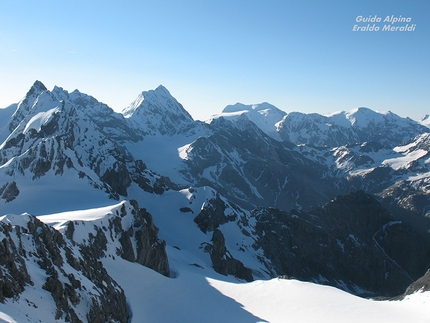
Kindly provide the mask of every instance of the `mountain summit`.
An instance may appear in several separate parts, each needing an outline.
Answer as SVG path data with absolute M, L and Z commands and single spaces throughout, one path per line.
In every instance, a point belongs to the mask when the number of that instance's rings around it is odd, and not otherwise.
M 22 120 L 29 112 L 32 108 L 39 96 L 43 92 L 48 90 L 43 83 L 37 80 L 32 86 L 25 96 L 18 104 L 16 110 L 13 115 L 9 125 L 9 130 L 12 131 Z
M 228 119 L 235 120 L 240 116 L 244 116 L 254 123 L 267 134 L 273 138 L 280 141 L 281 139 L 278 133 L 277 124 L 286 116 L 286 112 L 283 111 L 271 104 L 266 102 L 258 104 L 246 105 L 241 103 L 237 103 L 233 105 L 229 105 L 224 108 L 221 114 L 214 115 L 209 119 L 212 120 L 221 117 Z
M 145 91 L 138 95 L 138 97 L 127 107 L 122 112 L 123 116 L 137 122 L 142 129 L 142 130 L 148 134 L 174 135 L 194 122 L 193 118 L 173 96 L 169 92 L 164 86 L 160 85 L 155 90 Z

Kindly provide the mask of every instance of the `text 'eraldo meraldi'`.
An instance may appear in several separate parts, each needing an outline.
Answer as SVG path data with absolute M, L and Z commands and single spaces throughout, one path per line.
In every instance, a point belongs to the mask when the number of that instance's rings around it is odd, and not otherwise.
M 412 17 L 407 17 L 390 15 L 383 17 L 375 15 L 364 16 L 360 15 L 355 18 L 355 23 L 351 31 L 356 32 L 411 32 L 415 31 L 416 27 L 416 23 L 413 23 Z

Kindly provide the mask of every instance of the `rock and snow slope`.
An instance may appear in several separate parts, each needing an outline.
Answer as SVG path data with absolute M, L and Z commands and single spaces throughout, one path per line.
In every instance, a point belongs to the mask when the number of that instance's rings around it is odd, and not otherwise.
M 242 322 L 300 320 L 354 321 L 414 318 L 423 320 L 428 293 L 416 293 L 407 300 L 392 302 L 368 301 L 332 288 L 291 280 L 269 279 L 279 275 L 334 286 L 357 295 L 397 295 L 430 267 L 430 243 L 424 231 L 426 218 L 420 217 L 420 227 L 408 220 L 427 212 L 428 134 L 421 124 L 387 113 L 379 113 L 362 108 L 329 116 L 284 113 L 268 103 L 249 106 L 238 104 L 230 106 L 206 123 L 195 121 L 164 87 L 144 92 L 120 115 L 94 98 L 76 90 L 70 93 L 56 86 L 51 92 L 40 82 L 35 82 L 23 100 L 0 111 L 0 182 L 1 246 L 5 256 L 0 260 L 1 282 L 0 318 L 4 320 L 31 321 L 114 322 L 182 322 L 229 321 Z M 357 189 L 378 194 L 385 201 L 414 213 L 414 217 L 395 217 L 387 212 L 375 198 L 362 191 L 335 198 L 340 192 L 347 193 Z M 101 292 L 106 289 L 115 298 L 118 311 L 111 313 L 103 308 L 108 305 Z M 355 309 L 346 313 L 344 306 Z
M 424 322 L 428 317 L 429 293 L 418 291 L 400 301 L 377 301 L 363 299 L 330 287 L 284 279 L 260 280 L 250 283 L 217 274 L 211 269 L 209 259 L 195 250 L 168 246 L 167 250 L 171 274 L 167 277 L 139 264 L 125 259 L 117 253 L 124 250 L 124 245 L 112 237 L 134 227 L 132 213 L 135 208 L 128 201 L 110 207 L 39 216 L 37 217 L 60 232 L 66 249 L 70 247 L 71 254 L 63 264 L 52 253 L 50 257 L 42 257 L 37 240 L 32 240 L 33 232 L 24 230 L 29 224 L 38 221 L 30 216 L 6 216 L 2 218 L 3 227 L 14 223 L 9 234 L 12 239 L 27 254 L 20 257 L 24 260 L 31 283 L 25 285 L 24 291 L 0 305 L 0 321 L 5 322 L 74 322 L 78 320 L 93 322 L 123 322 L 120 318 L 92 317 L 87 315 L 108 315 L 106 309 L 99 311 L 91 310 L 96 298 L 100 306 L 106 306 L 96 297 L 110 285 L 117 286 L 114 290 L 125 294 L 130 322 L 253 322 L 310 322 L 403 322 L 407 321 Z M 77 258 L 79 248 L 104 241 L 106 237 L 105 248 L 94 248 L 100 252 L 98 265 L 105 271 L 102 281 L 89 276 L 76 264 L 83 261 Z M 193 236 L 181 237 L 181 245 L 186 246 L 194 245 Z M 76 314 L 77 318 L 59 313 L 58 306 Z M 111 223 L 120 218 L 124 231 L 117 230 Z M 54 281 L 49 277 L 56 277 L 58 289 L 50 288 L 46 281 Z M 52 266 L 44 270 L 36 263 L 43 262 Z M 38 222 L 35 226 L 46 232 L 49 228 Z M 110 297 L 106 305 L 118 312 Z M 73 294 L 69 294 L 73 283 L 78 286 Z M 70 233 L 70 223 L 74 223 L 74 231 Z M 57 296 L 57 302 L 53 302 L 51 294 Z M 137 253 L 138 244 L 131 248 Z M 18 226 L 21 231 L 17 236 Z

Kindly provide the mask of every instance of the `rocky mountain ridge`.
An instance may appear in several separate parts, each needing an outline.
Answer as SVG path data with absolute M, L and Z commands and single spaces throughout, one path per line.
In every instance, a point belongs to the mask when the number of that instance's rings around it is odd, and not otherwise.
M 151 216 L 134 201 L 118 204 L 112 209 L 109 215 L 91 223 L 75 220 L 65 221 L 53 228 L 33 216 L 26 214 L 20 216 L 8 215 L 1 217 L 0 227 L 1 233 L 1 254 L 0 265 L 2 276 L 0 284 L 0 301 L 25 299 L 29 305 L 36 308 L 46 306 L 45 301 L 51 297 L 56 307 L 42 310 L 52 310 L 56 320 L 63 319 L 68 322 L 128 322 L 130 315 L 126 302 L 126 296 L 121 287 L 110 277 L 101 260 L 105 258 L 119 257 L 150 267 L 164 275 L 170 275 L 164 241 L 158 239 L 157 230 L 152 221 Z M 44 301 L 36 299 L 33 293 L 42 294 Z
M 303 144 L 322 147 L 336 147 L 345 145 L 376 141 L 387 147 L 400 144 L 407 138 L 413 137 L 420 133 L 428 131 L 428 128 L 415 121 L 408 118 L 403 118 L 391 112 L 381 113 L 362 107 L 348 112 L 344 111 L 330 115 L 309 114 L 305 114 L 297 112 L 288 114 L 278 126 L 280 135 L 283 140 L 292 142 L 298 145 Z
M 425 229 L 428 223 L 428 129 L 417 122 L 388 113 L 384 114 L 362 108 L 329 116 L 284 113 L 268 103 L 250 106 L 235 104 L 206 122 L 195 121 L 163 86 L 143 92 L 121 115 L 90 96 L 76 90 L 70 93 L 57 86 L 51 92 L 37 80 L 22 101 L 0 112 L 9 119 L 0 123 L 0 200 L 5 257 L 0 265 L 3 296 L 0 301 L 23 300 L 32 286 L 34 271 L 42 278 L 38 286 L 51 293 L 56 315 L 64 321 L 108 321 L 102 314 L 105 300 L 78 287 L 88 278 L 98 290 L 107 284 L 120 309 L 113 321 L 124 322 L 131 315 L 122 293 L 103 266 L 103 259 L 116 257 L 151 268 L 166 276 L 176 277 L 179 260 L 188 255 L 196 269 L 237 277 L 241 282 L 283 276 L 334 286 L 357 295 L 391 297 L 402 293 L 430 267 L 430 238 Z M 123 201 L 94 221 L 80 220 L 48 221 L 52 213 L 105 207 Z M 29 226 L 36 223 L 61 251 L 45 256 L 37 246 L 46 244 Z M 30 245 L 19 249 L 23 231 Z M 94 264 L 85 269 L 79 258 Z M 46 259 L 59 262 L 51 270 Z M 35 261 L 31 262 L 28 253 L 37 247 L 33 252 Z M 64 278 L 71 274 L 82 283 Z M 26 212 L 39 216 L 15 216 Z

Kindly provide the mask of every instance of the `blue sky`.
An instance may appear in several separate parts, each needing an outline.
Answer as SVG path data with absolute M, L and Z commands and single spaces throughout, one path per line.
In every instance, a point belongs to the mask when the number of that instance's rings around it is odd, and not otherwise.
M 41 80 L 50 90 L 55 84 L 69 91 L 76 89 L 93 96 L 118 111 L 127 106 L 141 91 L 153 89 L 162 83 L 195 119 L 203 119 L 220 112 L 226 105 L 238 102 L 249 104 L 267 101 L 287 112 L 293 111 L 327 113 L 364 106 L 376 110 L 392 112 L 417 119 L 430 112 L 430 2 L 426 0 L 397 1 L 361 0 L 298 0 L 294 1 L 250 0 L 211 1 L 207 0 L 101 1 L 94 0 L 44 1 L 0 0 L 0 107 L 5 107 L 21 99 L 35 80 Z M 359 15 L 366 17 L 377 15 L 383 19 L 391 15 L 411 18 L 409 25 L 416 24 L 413 32 L 352 32 Z M 384 23 L 377 24 L 382 29 Z M 398 23 L 392 26 L 406 25 Z

